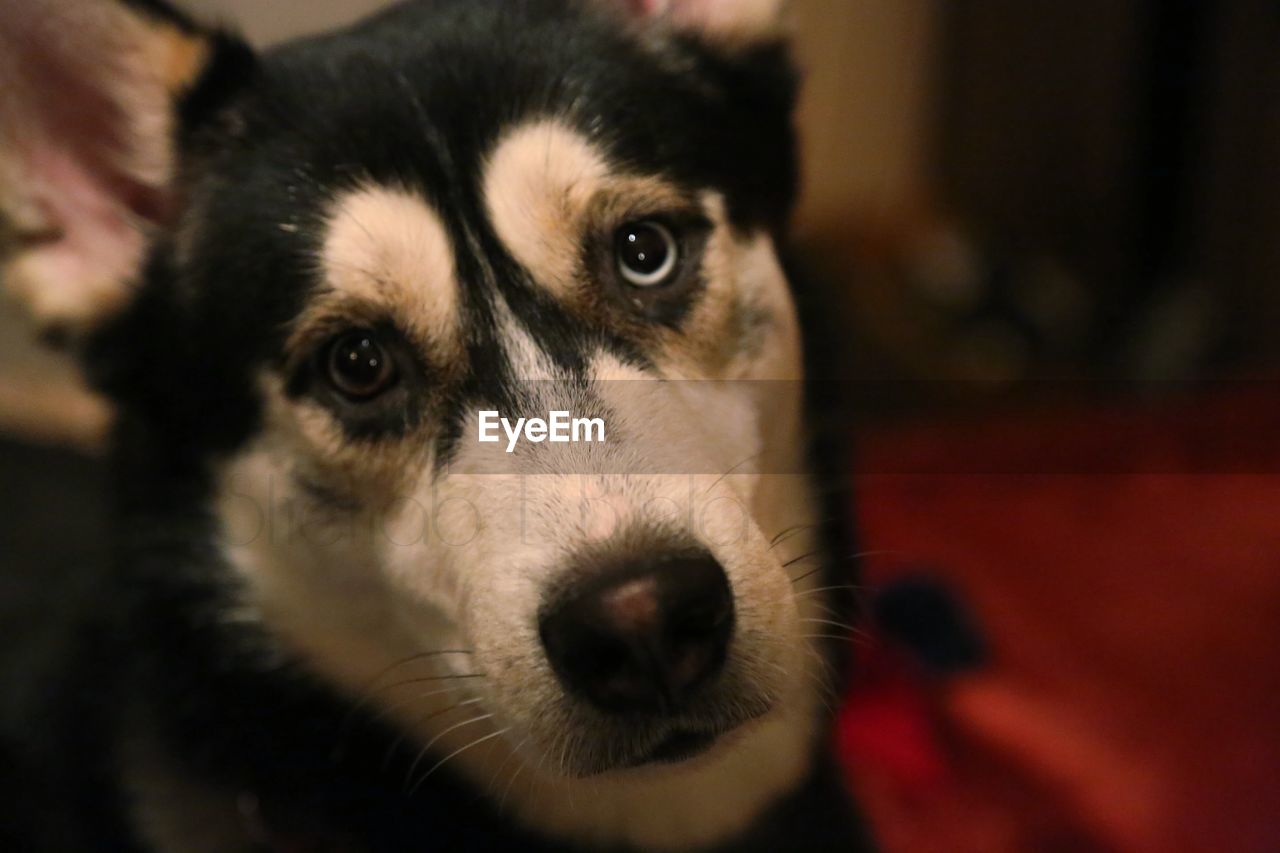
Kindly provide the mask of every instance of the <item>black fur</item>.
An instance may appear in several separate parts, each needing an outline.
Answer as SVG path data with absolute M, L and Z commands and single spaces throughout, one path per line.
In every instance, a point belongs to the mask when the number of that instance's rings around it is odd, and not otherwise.
M 715 188 L 724 194 L 733 226 L 783 231 L 795 191 L 795 154 L 790 122 L 795 79 L 783 45 L 768 42 L 745 50 L 713 50 L 691 36 L 643 46 L 612 19 L 568 0 L 424 0 L 399 6 L 345 33 L 289 44 L 258 57 L 225 34 L 218 35 L 213 62 L 182 102 L 183 195 L 196 236 L 188 256 L 167 236 L 156 243 L 137 301 L 94 339 L 84 355 L 95 382 L 120 408 L 110 469 L 117 552 L 86 612 L 76 664 L 66 671 L 52 723 L 62 738 L 49 785 L 63 792 L 80 849 L 137 850 L 112 757 L 121 740 L 140 727 L 156 738 L 185 772 L 238 794 L 265 843 L 356 843 L 357 849 L 563 849 L 518 831 L 484 796 L 441 773 L 411 796 L 402 785 L 413 750 L 389 750 L 397 735 L 296 663 L 267 663 L 273 643 L 251 626 L 229 626 L 221 616 L 237 594 L 215 545 L 218 534 L 208 508 L 211 467 L 257 432 L 262 411 L 253 377 L 262 368 L 285 371 L 283 347 L 291 322 L 317 286 L 312 258 L 326 199 L 366 177 L 412 186 L 443 212 L 462 281 L 473 375 L 446 395 L 456 410 L 512 392 L 494 343 L 493 295 L 501 292 L 528 330 L 569 373 L 580 372 L 586 344 L 604 344 L 632 362 L 642 357 L 633 340 L 571 321 L 507 254 L 483 214 L 480 161 L 504 129 L 524 118 L 545 114 L 565 118 L 622 163 L 670 176 L 688 189 Z M 810 784 L 773 810 L 735 849 L 773 850 L 862 844 L 830 758 L 823 756 Z M 852 552 L 835 524 L 833 554 Z M 834 498 L 831 517 L 846 517 L 847 506 Z M 137 0 L 155 14 L 168 14 L 152 0 Z

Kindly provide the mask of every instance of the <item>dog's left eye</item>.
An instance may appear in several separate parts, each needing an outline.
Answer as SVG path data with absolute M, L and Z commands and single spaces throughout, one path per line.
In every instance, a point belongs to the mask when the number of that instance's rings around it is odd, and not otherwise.
M 680 266 L 680 255 L 678 242 L 669 228 L 655 221 L 643 221 L 624 225 L 615 234 L 615 252 L 619 272 L 627 283 L 638 288 L 649 288 L 663 285 L 673 280 Z
M 377 396 L 395 384 L 398 374 L 393 360 L 374 332 L 367 330 L 355 330 L 341 335 L 330 344 L 324 362 L 327 377 L 331 385 L 344 396 L 355 401 L 365 401 Z

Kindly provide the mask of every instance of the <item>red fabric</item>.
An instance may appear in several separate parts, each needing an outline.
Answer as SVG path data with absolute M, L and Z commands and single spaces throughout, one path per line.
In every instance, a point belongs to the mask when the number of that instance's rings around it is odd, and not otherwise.
M 992 654 L 979 672 L 933 682 L 900 661 L 898 650 L 864 646 L 854 688 L 843 711 L 841 745 L 852 782 L 888 853 L 1036 851 L 1280 851 L 1280 394 L 1256 391 L 1141 411 L 1046 413 L 980 423 L 891 431 L 863 437 L 859 479 L 859 523 L 867 550 L 866 582 L 870 587 L 924 567 L 949 585 L 973 610 Z

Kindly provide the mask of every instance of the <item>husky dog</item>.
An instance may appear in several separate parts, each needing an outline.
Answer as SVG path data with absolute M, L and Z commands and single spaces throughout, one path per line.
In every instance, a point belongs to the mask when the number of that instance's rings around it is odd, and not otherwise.
M 842 578 L 810 452 L 799 314 L 777 252 L 795 192 L 794 77 L 779 25 L 779 0 L 415 0 L 343 31 L 257 53 L 229 32 L 206 28 L 156 0 L 5 0 L 0 6 L 0 202 L 7 246 L 1 278 L 46 334 L 76 350 L 93 385 L 112 401 L 113 564 L 88 600 L 75 654 L 46 717 L 59 748 L 39 763 L 65 814 L 66 845 L 95 850 L 761 849 L 859 847 L 860 837 L 831 760 L 829 700 L 840 664 Z

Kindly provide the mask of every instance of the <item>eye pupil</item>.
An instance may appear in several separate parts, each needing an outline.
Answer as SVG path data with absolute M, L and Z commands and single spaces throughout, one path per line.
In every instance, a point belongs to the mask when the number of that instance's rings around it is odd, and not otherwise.
M 383 391 L 391 384 L 395 377 L 391 362 L 374 336 L 366 332 L 352 332 L 338 339 L 332 347 L 329 362 L 329 377 L 335 388 L 346 396 L 358 399 L 367 399 Z
M 619 230 L 616 248 L 619 271 L 627 282 L 638 287 L 648 287 L 665 283 L 671 278 L 677 266 L 678 248 L 672 232 L 658 222 L 629 223 Z

